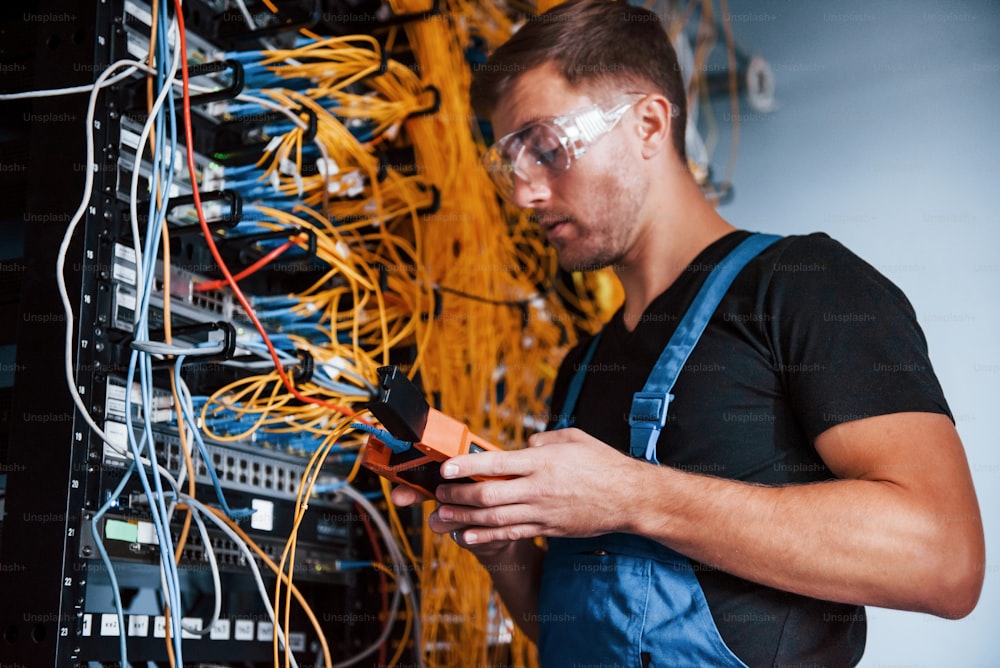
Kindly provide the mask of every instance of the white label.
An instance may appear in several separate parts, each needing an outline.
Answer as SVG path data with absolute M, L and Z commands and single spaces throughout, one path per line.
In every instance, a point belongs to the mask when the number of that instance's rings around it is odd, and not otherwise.
M 211 629 L 209 637 L 213 640 L 230 640 L 231 622 L 227 619 L 219 619 Z
M 108 398 L 106 412 L 110 415 L 120 416 L 123 417 L 126 411 L 126 407 L 125 402 Z
M 149 51 L 149 42 L 129 32 L 127 36 L 126 46 L 128 53 L 138 60 L 144 60 L 148 57 Z M 131 146 L 137 149 L 138 141 L 138 137 L 135 138 L 135 144 Z M 123 129 L 122 133 L 124 138 L 125 131 Z
M 136 254 L 134 248 L 120 244 L 116 244 L 114 249 L 116 257 L 129 262 L 134 265 L 136 264 Z M 137 142 L 139 137 L 135 135 L 136 140 Z M 126 132 L 123 128 L 122 133 Z
M 128 635 L 134 637 L 147 637 L 149 632 L 149 615 L 130 615 L 129 620 L 129 624 Z
M 140 135 L 128 130 L 123 127 L 120 131 L 120 136 L 121 142 L 134 150 L 137 150 L 139 145 Z M 130 51 L 134 41 L 131 37 L 128 41 L 127 47 Z M 140 45 L 134 45 L 140 48 Z M 147 52 L 148 50 L 148 42 L 147 44 Z
M 131 285 L 135 285 L 136 281 L 136 271 L 132 268 L 121 265 L 116 263 L 113 268 L 113 278 L 121 282 Z
M 306 637 L 304 632 L 290 632 L 288 639 L 288 646 L 293 651 L 304 651 L 306 648 Z
M 125 387 L 109 382 L 107 385 L 107 390 L 106 394 L 109 399 L 114 399 L 124 401 L 126 395 L 126 391 Z M 133 299 L 133 306 L 134 304 L 134 297 Z
M 242 641 L 253 640 L 255 636 L 254 634 L 255 628 L 254 622 L 250 620 L 236 620 L 235 623 L 234 639 Z
M 152 25 L 152 17 L 150 11 L 137 5 L 133 2 L 127 0 L 125 3 L 124 8 L 127 13 L 131 14 L 142 21 L 147 25 Z
M 117 615 L 113 613 L 106 613 L 101 615 L 100 636 L 119 636 L 119 625 Z
M 117 307 L 128 309 L 134 311 L 136 308 L 137 301 L 134 293 L 130 291 L 122 289 L 116 290 Z M 124 393 L 124 388 L 121 389 Z
M 182 618 L 182 631 L 181 635 L 182 639 L 197 639 L 202 636 L 196 631 L 201 631 L 203 626 L 203 620 L 200 618 Z M 188 629 L 192 629 L 192 631 L 186 630 Z
M 251 506 L 255 511 L 251 516 L 251 528 L 266 531 L 272 531 L 274 523 L 274 502 L 262 499 L 252 499 Z
M 269 642 L 273 640 L 274 634 L 274 627 L 272 623 L 267 621 L 259 621 L 257 627 L 257 640 L 263 642 Z
M 83 621 L 81 633 L 82 636 L 87 637 L 91 636 L 92 632 L 92 614 L 86 612 L 83 616 Z
M 153 523 L 144 521 L 138 521 L 138 527 L 137 542 L 141 544 L 158 544 L 158 538 L 156 534 L 155 526 Z
M 164 616 L 160 615 L 155 617 L 154 620 L 153 636 L 156 638 L 166 638 L 166 620 Z
M 105 434 L 108 440 L 104 448 L 104 456 L 121 457 L 120 451 L 126 451 L 128 447 L 127 426 L 124 424 L 110 420 L 105 422 Z

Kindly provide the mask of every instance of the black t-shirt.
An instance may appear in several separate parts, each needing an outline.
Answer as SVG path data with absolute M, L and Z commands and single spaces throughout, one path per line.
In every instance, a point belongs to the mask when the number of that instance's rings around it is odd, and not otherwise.
M 818 435 L 837 424 L 877 415 L 913 411 L 951 414 L 928 358 L 926 342 L 909 301 L 895 285 L 836 241 L 818 234 L 783 238 L 749 262 L 734 281 L 679 375 L 657 450 L 660 464 L 718 477 L 774 485 L 811 482 L 833 478 L 812 444 Z M 733 652 L 750 666 L 793 665 L 841 666 L 857 664 L 864 650 L 866 627 L 864 607 L 821 601 L 761 586 L 695 562 L 694 567 L 722 637 Z M 707 247 L 666 291 L 652 302 L 633 331 L 626 331 L 620 310 L 605 327 L 573 414 L 574 426 L 627 453 L 629 441 L 628 415 L 633 393 L 639 390 L 710 270 L 750 233 L 738 230 Z M 587 339 L 569 353 L 561 366 L 553 396 L 553 412 L 560 413 L 568 385 L 589 343 Z

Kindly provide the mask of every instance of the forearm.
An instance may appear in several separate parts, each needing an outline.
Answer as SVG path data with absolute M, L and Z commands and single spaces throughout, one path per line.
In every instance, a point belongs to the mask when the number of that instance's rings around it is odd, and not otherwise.
M 691 558 L 764 585 L 827 600 L 924 611 L 946 617 L 961 617 L 973 609 L 982 587 L 985 555 L 982 525 L 971 477 L 959 437 L 945 415 L 916 413 L 880 416 L 838 425 L 817 437 L 814 447 L 837 479 L 819 483 L 767 487 L 698 475 L 630 458 L 579 430 L 571 429 L 534 434 L 526 450 L 458 456 L 441 469 L 446 477 L 484 476 L 496 479 L 468 485 L 444 485 L 439 488 L 440 512 L 454 526 L 475 528 L 464 533 L 469 543 L 481 545 L 536 536 L 586 537 L 615 532 L 635 533 L 656 540 Z
M 490 575 L 495 589 L 500 596 L 512 619 L 532 641 L 537 642 L 539 626 L 538 619 L 538 603 L 544 551 L 536 545 L 531 538 L 512 542 L 499 552 L 489 552 L 485 554 L 475 554 Z
M 635 489 L 646 490 L 623 529 L 658 540 L 693 559 L 761 584 L 821 599 L 929 612 L 949 617 L 965 615 L 968 603 L 935 592 L 955 592 L 958 583 L 930 586 L 953 573 L 967 573 L 979 556 L 968 544 L 969 525 L 978 523 L 978 513 L 965 511 L 961 502 L 936 509 L 914 502 L 914 495 L 894 483 L 871 480 L 837 480 L 806 485 L 763 487 L 652 467 L 642 473 Z

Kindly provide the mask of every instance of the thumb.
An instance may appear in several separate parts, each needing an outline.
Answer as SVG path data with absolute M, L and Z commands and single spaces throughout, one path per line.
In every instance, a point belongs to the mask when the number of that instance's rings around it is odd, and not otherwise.
M 401 507 L 413 505 L 428 499 L 414 488 L 404 485 L 398 485 L 392 489 L 390 497 L 394 505 Z

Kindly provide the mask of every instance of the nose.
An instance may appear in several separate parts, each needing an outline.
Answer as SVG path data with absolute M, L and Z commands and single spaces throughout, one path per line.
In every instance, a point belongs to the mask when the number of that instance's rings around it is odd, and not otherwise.
M 547 182 L 543 179 L 538 179 L 530 182 L 515 175 L 513 187 L 512 201 L 517 207 L 525 209 L 530 208 L 536 208 L 548 201 L 551 195 L 551 191 Z

